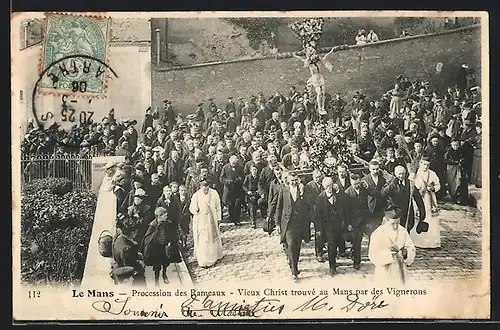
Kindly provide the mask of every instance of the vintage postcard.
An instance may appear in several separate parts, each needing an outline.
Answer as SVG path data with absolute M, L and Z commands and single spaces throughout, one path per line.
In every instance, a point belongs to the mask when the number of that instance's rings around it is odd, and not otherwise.
M 297 319 L 409 318 L 486 319 L 490 317 L 489 93 L 488 20 L 487 12 L 347 11 L 290 12 L 101 12 L 97 13 L 39 12 L 14 13 L 11 17 L 12 79 L 13 249 L 13 313 L 15 321 L 93 320 L 170 321 Z

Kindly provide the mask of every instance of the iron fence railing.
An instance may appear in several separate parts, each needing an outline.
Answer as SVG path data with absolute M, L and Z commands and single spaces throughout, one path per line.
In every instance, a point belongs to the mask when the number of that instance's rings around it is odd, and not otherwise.
M 78 154 L 64 153 L 62 154 L 33 154 L 21 156 L 21 184 L 22 186 L 34 180 L 48 178 L 64 178 L 72 181 L 75 189 L 80 190 L 91 188 L 92 178 L 92 158 L 100 155 L 94 154 Z

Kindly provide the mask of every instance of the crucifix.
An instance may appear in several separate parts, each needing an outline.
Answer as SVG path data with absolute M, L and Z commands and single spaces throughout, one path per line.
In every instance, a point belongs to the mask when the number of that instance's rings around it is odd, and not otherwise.
M 307 82 L 308 89 L 316 94 L 316 104 L 317 110 L 320 115 L 326 115 L 325 104 L 325 88 L 324 90 L 325 80 L 320 68 L 321 63 L 329 72 L 333 72 L 333 65 L 327 61 L 328 56 L 335 51 L 333 47 L 328 53 L 321 57 L 318 55 L 317 44 L 322 32 L 323 20 L 322 18 L 311 18 L 303 21 L 294 23 L 289 26 L 302 43 L 304 48 L 305 58 L 293 53 L 294 57 L 301 60 L 304 64 L 304 67 L 309 69 L 310 75 L 311 75 Z

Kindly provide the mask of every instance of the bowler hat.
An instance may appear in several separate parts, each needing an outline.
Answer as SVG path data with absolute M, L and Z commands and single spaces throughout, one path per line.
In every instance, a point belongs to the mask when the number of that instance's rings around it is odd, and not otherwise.
M 132 267 L 128 266 L 122 266 L 124 267 L 119 267 L 114 269 L 111 273 L 111 277 L 117 281 L 119 283 L 121 283 L 128 279 L 129 279 L 137 274 L 136 270 Z
M 419 234 L 423 232 L 427 232 L 429 227 L 429 224 L 426 222 L 422 220 L 423 221 L 419 221 L 416 227 L 416 233 Z
M 436 133 L 432 133 L 434 134 L 430 134 L 429 137 L 429 141 L 435 138 L 438 138 L 439 140 L 440 136 Z
M 145 164 L 139 163 L 138 162 L 135 166 L 135 169 L 143 171 L 147 170 L 146 169 L 144 165 Z
M 388 124 L 392 123 L 392 119 L 388 117 L 383 117 L 381 121 L 386 124 Z

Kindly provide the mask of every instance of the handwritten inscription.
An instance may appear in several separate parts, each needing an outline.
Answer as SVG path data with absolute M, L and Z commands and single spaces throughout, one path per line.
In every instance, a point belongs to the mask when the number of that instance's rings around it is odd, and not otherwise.
M 244 299 L 242 303 L 235 303 L 224 301 L 218 301 L 212 298 L 211 296 L 199 297 L 193 295 L 190 299 L 185 300 L 181 305 L 181 314 L 186 317 L 202 317 L 206 315 L 209 315 L 213 317 L 228 316 L 241 317 L 258 317 L 266 313 L 276 314 L 278 315 L 282 313 L 286 305 L 280 303 L 280 300 L 276 299 L 271 299 L 264 297 L 252 303 L 247 303 Z
M 360 298 L 359 294 L 350 294 L 345 297 L 348 303 L 340 308 L 341 311 L 349 312 L 353 310 L 359 312 L 366 310 L 374 310 L 383 308 L 389 305 L 383 300 L 379 299 L 381 295 L 375 295 L 370 299 L 365 300 Z M 301 312 L 310 311 L 326 310 L 330 311 L 334 310 L 334 306 L 330 304 L 327 300 L 328 296 L 323 296 L 317 295 L 292 310 Z
M 127 297 L 123 299 L 118 298 L 114 300 L 103 300 L 95 301 L 91 306 L 97 311 L 113 315 L 121 315 L 137 317 L 148 318 L 168 318 L 167 313 L 162 309 L 164 304 L 160 304 L 156 310 L 143 310 L 145 309 L 135 310 L 128 307 L 127 306 L 132 297 Z
M 362 301 L 357 294 L 349 294 L 346 298 L 349 302 L 348 304 L 341 308 L 341 310 L 345 310 L 347 312 L 354 310 L 358 312 L 361 312 L 367 309 L 376 310 L 374 309 L 379 309 L 389 306 L 384 300 L 380 300 L 378 295 L 373 296 L 371 300 Z
M 322 316 L 330 312 L 345 313 L 362 313 L 378 311 L 389 306 L 386 296 L 398 297 L 405 294 L 410 295 L 426 295 L 424 290 L 389 288 L 355 289 L 344 289 L 334 288 L 330 290 L 325 289 L 299 290 L 271 290 L 237 289 L 233 292 L 224 290 L 206 291 L 192 289 L 188 290 L 165 291 L 161 290 L 150 291 L 132 290 L 130 295 L 122 292 L 117 299 L 114 292 L 92 290 L 82 291 L 73 290 L 73 297 L 78 298 L 88 297 L 99 298 L 92 305 L 93 309 L 101 313 L 113 315 L 121 315 L 139 318 L 164 318 L 169 317 L 167 313 L 163 308 L 163 304 L 175 309 L 180 307 L 175 315 L 187 318 L 215 318 L 219 317 L 240 318 L 257 318 L 264 317 L 271 318 L 288 313 L 307 316 L 319 312 Z M 137 298 L 139 303 L 143 303 L 143 299 L 161 297 L 158 307 L 146 308 L 143 304 L 142 308 L 135 308 L 131 301 Z M 288 295 L 296 297 L 292 300 L 283 303 L 281 298 Z M 180 304 L 168 299 L 185 296 Z M 235 300 L 225 297 L 235 297 Z

